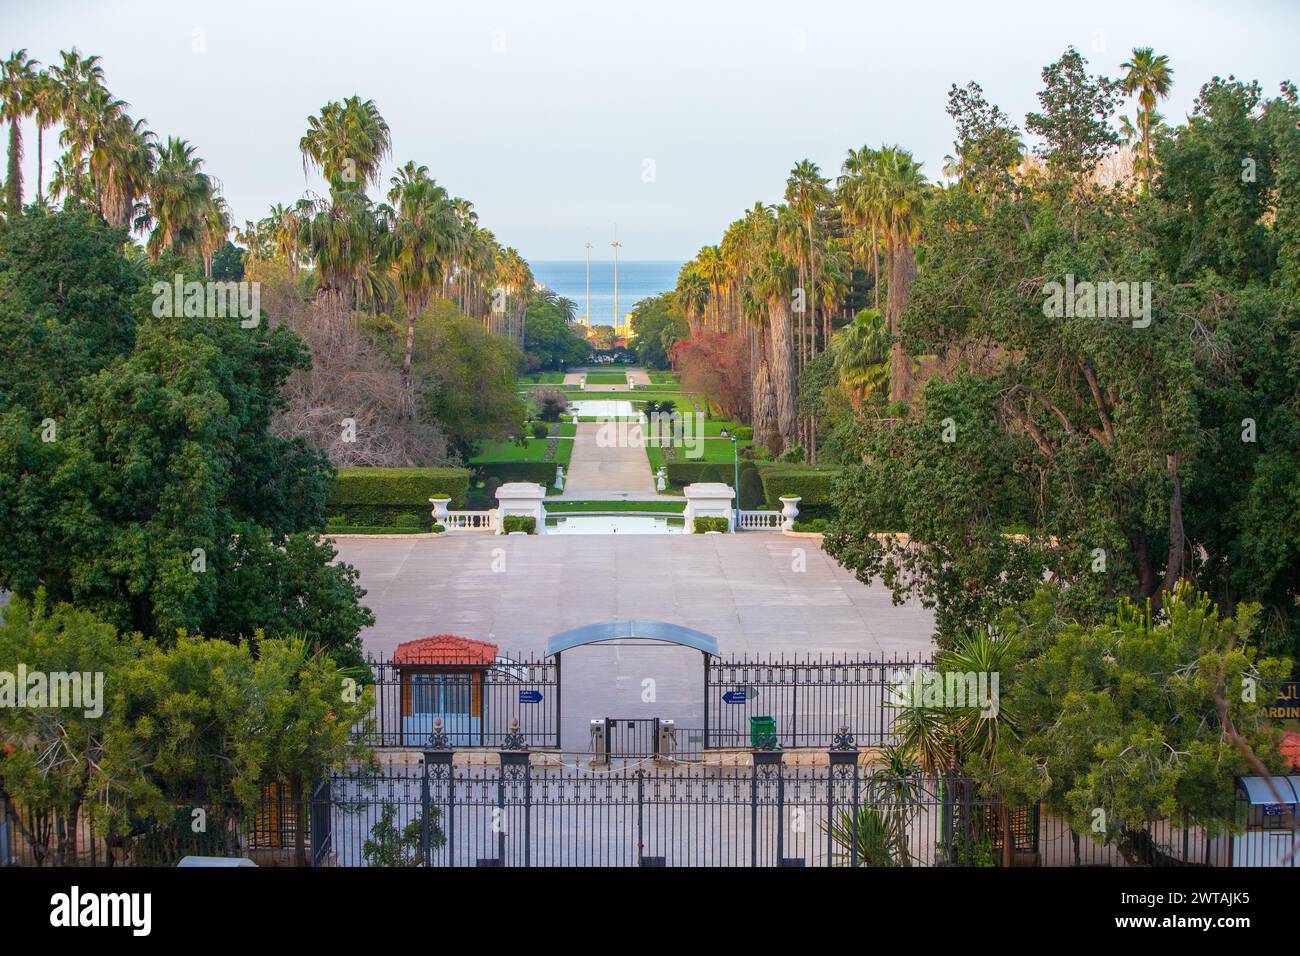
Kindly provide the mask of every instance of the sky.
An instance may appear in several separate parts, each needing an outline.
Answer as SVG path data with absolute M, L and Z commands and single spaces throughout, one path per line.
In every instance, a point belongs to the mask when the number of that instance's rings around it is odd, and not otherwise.
M 584 242 L 593 242 L 593 259 L 610 258 L 616 229 L 623 260 L 686 260 L 756 201 L 780 202 L 790 167 L 808 157 L 833 179 L 848 148 L 894 142 L 912 150 L 935 179 L 955 138 L 945 109 L 948 86 L 974 79 L 1018 124 L 1036 106 L 1042 68 L 1073 43 L 1097 71 L 1114 76 L 1134 45 L 1169 55 L 1176 85 L 1161 109 L 1172 124 L 1184 120 L 1202 83 L 1217 75 L 1259 80 L 1267 96 L 1286 78 L 1300 82 L 1300 2 L 1140 2 L 916 3 L 677 0 L 634 2 L 567 0 L 380 2 L 77 2 L 0 0 L 0 37 L 48 65 L 70 46 L 102 56 L 109 88 L 160 136 L 180 135 L 196 146 L 241 223 L 324 185 L 317 174 L 305 175 L 297 145 L 309 117 L 328 101 L 356 94 L 374 100 L 391 127 L 393 152 L 381 182 L 409 158 L 425 165 L 448 190 L 473 202 L 483 225 L 530 260 L 582 259 Z M 26 197 L 34 193 L 37 152 L 33 125 L 25 135 Z M 46 177 L 60 149 L 46 133 Z

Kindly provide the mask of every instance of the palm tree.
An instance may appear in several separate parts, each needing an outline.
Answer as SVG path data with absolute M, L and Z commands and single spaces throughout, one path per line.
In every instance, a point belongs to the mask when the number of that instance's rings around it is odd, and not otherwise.
M 887 324 L 893 345 L 891 363 L 891 401 L 909 401 L 911 396 L 911 378 L 912 362 L 901 343 L 901 316 L 906 307 L 915 275 L 915 260 L 912 245 L 919 233 L 927 185 L 919 163 L 914 160 L 910 152 L 896 147 L 882 147 L 878 154 L 879 178 L 879 200 L 884 231 L 889 280 L 887 307 Z
M 450 252 L 449 238 L 455 226 L 455 209 L 445 190 L 429 177 L 427 167 L 409 161 L 390 179 L 391 187 L 388 197 L 392 212 L 388 235 L 392 268 L 404 301 L 407 317 L 407 336 L 402 369 L 403 381 L 410 387 L 416 319 L 422 311 L 431 291 L 439 287 L 443 264 Z
M 890 375 L 890 341 L 881 312 L 876 309 L 863 309 L 852 322 L 833 335 L 829 346 L 841 386 L 847 391 L 855 408 L 860 407 L 863 400 L 878 392 L 888 388 Z
M 692 338 L 699 335 L 701 328 L 701 317 L 709 299 L 709 291 L 708 284 L 695 266 L 695 261 L 690 261 L 680 269 L 675 290 L 676 303 L 685 315 Z
M 786 184 L 785 199 L 794 213 L 804 222 L 807 232 L 807 273 L 810 284 L 809 299 L 811 306 L 810 321 L 815 334 L 817 311 L 815 243 L 813 228 L 814 221 L 820 209 L 828 204 L 831 198 L 827 179 L 823 177 L 817 164 L 806 159 L 797 163 L 792 169 Z
M 884 230 L 885 210 L 878 150 L 865 146 L 857 150 L 850 149 L 842 167 L 842 173 L 838 181 L 838 188 L 842 213 L 853 229 L 852 247 L 860 262 L 865 261 L 873 277 L 874 307 L 880 308 L 880 286 L 879 237 Z
M 27 56 L 25 48 L 12 52 L 8 59 L 0 63 L 0 120 L 9 122 L 8 162 L 5 185 L 7 213 L 11 216 L 20 215 L 22 206 L 22 172 L 21 163 L 23 156 L 21 121 L 35 110 L 36 73 L 34 69 L 38 62 Z
M 752 282 L 756 299 L 766 306 L 768 321 L 768 335 L 771 348 L 770 361 L 771 388 L 775 401 L 776 420 L 783 450 L 792 446 L 796 441 L 797 418 L 794 357 L 791 343 L 790 298 L 796 279 L 794 266 L 778 247 L 774 236 L 753 274 Z
M 155 262 L 163 251 L 170 250 L 179 253 L 198 242 L 207 205 L 213 193 L 213 186 L 208 176 L 201 172 L 202 160 L 196 157 L 194 147 L 183 139 L 170 136 L 166 145 L 158 152 L 156 168 L 147 190 L 148 208 L 137 220 L 137 226 L 154 225 L 145 247 Z
M 136 219 L 138 202 L 145 194 L 154 171 L 155 153 L 155 135 L 145 127 L 145 120 L 133 121 L 118 108 L 96 144 L 90 157 L 89 172 L 96 184 L 103 217 L 110 225 L 121 227 L 128 226 Z
M 32 97 L 32 114 L 35 120 L 37 131 L 38 155 L 38 180 L 37 201 L 44 201 L 43 177 L 43 132 L 62 118 L 63 100 L 62 88 L 51 71 L 42 71 L 37 77 Z
M 79 201 L 95 203 L 89 170 L 90 154 L 93 147 L 93 113 L 102 111 L 103 104 L 111 99 L 104 88 L 104 71 L 98 56 L 81 57 L 75 46 L 71 51 L 61 51 L 61 63 L 51 67 L 49 72 L 59 91 L 57 114 L 63 126 L 58 139 L 66 154 L 57 162 L 50 192 L 56 196 L 65 196 Z M 92 104 L 98 104 L 100 110 L 92 109 Z
M 212 278 L 212 262 L 216 252 L 226 243 L 231 227 L 231 222 L 228 207 L 223 197 L 216 193 L 211 193 L 203 204 L 197 225 L 197 238 L 196 242 L 203 265 L 205 278 Z
M 719 289 L 725 280 L 726 269 L 718 246 L 705 246 L 700 249 L 696 257 L 696 270 L 709 286 L 709 300 L 713 307 L 713 329 L 721 331 L 720 302 Z
M 368 186 L 377 183 L 380 165 L 392 148 L 389 128 L 372 100 L 362 101 L 355 95 L 340 102 L 332 101 L 323 106 L 319 115 L 308 117 L 308 131 L 300 140 L 300 150 L 303 156 L 304 173 L 313 167 L 320 169 L 333 190 L 337 183 L 341 188 L 362 191 Z
M 1173 73 L 1167 55 L 1155 55 L 1151 47 L 1133 49 L 1131 59 L 1120 66 L 1128 71 L 1121 82 L 1123 90 L 1130 95 L 1137 93 L 1140 108 L 1138 118 L 1142 131 L 1144 191 L 1149 192 L 1152 167 L 1150 153 L 1151 133 L 1157 100 L 1166 98 L 1171 90 Z

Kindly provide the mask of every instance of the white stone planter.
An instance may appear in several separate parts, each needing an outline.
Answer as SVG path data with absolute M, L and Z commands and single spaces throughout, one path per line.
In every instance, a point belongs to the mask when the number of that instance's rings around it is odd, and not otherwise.
M 799 511 L 798 505 L 801 501 L 801 496 L 781 496 L 779 500 L 783 503 L 782 513 L 782 520 L 781 531 L 793 531 L 794 522 L 798 515 Z
M 451 497 L 435 497 L 428 499 L 433 507 L 432 514 L 435 524 L 441 524 L 445 526 L 448 520 L 448 511 Z

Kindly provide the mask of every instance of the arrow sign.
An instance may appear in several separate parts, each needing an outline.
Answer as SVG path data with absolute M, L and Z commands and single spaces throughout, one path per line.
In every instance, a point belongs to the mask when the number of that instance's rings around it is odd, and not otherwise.
M 746 701 L 746 693 L 744 690 L 728 691 L 723 696 L 723 701 L 728 704 L 744 704 Z
M 536 704 L 542 701 L 543 697 L 542 692 L 535 690 L 521 690 L 519 693 L 519 702 L 523 704 Z

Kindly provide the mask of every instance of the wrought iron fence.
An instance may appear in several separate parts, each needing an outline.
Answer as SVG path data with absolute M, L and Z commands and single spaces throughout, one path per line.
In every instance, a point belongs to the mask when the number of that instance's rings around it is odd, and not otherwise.
M 893 711 L 890 705 L 892 690 L 916 668 L 930 669 L 931 660 L 904 655 L 876 659 L 811 657 L 803 659 L 779 657 L 730 659 L 710 658 L 706 664 L 706 748 L 756 745 L 755 734 L 768 725 L 782 748 L 828 748 L 840 727 L 850 728 L 860 745 L 879 746 L 890 741 Z
M 1211 834 L 1163 820 L 1127 827 L 1123 838 L 1102 844 L 1039 807 L 1017 807 L 1008 814 L 961 778 L 893 778 L 868 772 L 853 750 L 830 751 L 827 766 L 788 766 L 777 751 L 756 751 L 753 766 L 714 768 L 700 764 L 650 765 L 600 769 L 535 764 L 524 751 L 503 751 L 500 764 L 465 766 L 450 752 L 433 753 L 429 764 L 333 774 L 300 803 L 283 788 L 266 788 L 256 808 L 208 807 L 209 831 L 195 834 L 190 806 L 112 843 L 88 832 L 75 858 L 34 851 L 22 837 L 11 841 L 11 855 L 0 863 L 22 865 L 173 865 L 183 854 L 247 855 L 260 864 L 366 867 L 465 866 L 867 866 L 875 867 L 1002 866 L 1003 831 L 1009 819 L 1015 866 L 1192 866 L 1279 865 L 1280 856 L 1254 860 L 1247 851 L 1252 834 Z

